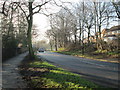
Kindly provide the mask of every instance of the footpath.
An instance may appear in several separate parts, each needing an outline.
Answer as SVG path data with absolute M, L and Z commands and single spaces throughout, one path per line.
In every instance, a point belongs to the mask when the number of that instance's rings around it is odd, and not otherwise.
M 25 53 L 19 55 L 6 61 L 2 63 L 2 89 L 19 88 L 19 89 L 22 88 L 27 88 L 27 85 L 25 81 L 23 80 L 21 75 L 20 75 L 18 67 L 20 63 L 28 53 L 29 52 L 25 52 Z

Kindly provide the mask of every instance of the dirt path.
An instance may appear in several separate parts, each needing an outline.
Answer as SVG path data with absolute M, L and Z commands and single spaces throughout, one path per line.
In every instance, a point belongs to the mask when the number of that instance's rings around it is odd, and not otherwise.
M 27 86 L 25 82 L 22 78 L 22 77 L 19 73 L 18 66 L 23 59 L 28 53 L 27 51 L 26 53 L 20 54 L 20 55 L 15 57 L 8 60 L 2 64 L 2 88 L 27 88 Z

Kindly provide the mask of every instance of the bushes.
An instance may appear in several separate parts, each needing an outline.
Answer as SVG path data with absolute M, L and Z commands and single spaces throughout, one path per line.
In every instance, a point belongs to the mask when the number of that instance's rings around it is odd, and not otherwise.
M 15 37 L 11 35 L 12 36 L 4 35 L 2 37 L 2 61 L 6 60 L 15 56 L 16 55 L 26 51 L 27 50 L 26 47 L 23 47 L 19 48 L 18 45 L 19 42 L 18 41 Z
M 89 44 L 85 44 L 84 47 L 84 51 L 88 53 L 89 52 L 97 51 L 96 50 L 95 44 L 91 43 Z
M 72 43 L 70 44 L 65 48 L 69 51 L 73 51 L 76 50 L 74 51 L 82 49 L 82 47 L 79 43 L 73 44 L 75 43 Z
M 60 48 L 59 51 L 68 51 L 67 54 L 69 54 L 69 52 L 77 52 L 83 54 L 96 55 L 100 55 L 104 57 L 111 57 L 118 58 L 119 57 L 120 47 L 119 49 L 120 45 L 119 43 L 120 39 L 118 36 L 118 39 L 107 41 L 109 42 L 106 42 L 101 39 L 98 40 L 97 43 L 91 43 L 93 42 L 89 43 L 85 43 L 81 45 L 79 44 L 81 43 L 75 43 L 77 44 L 73 43 L 69 44 L 66 48 Z
M 5 60 L 12 57 L 16 55 L 17 43 L 17 41 L 14 37 L 10 36 L 3 36 L 2 40 L 3 38 L 2 49 L 2 60 Z

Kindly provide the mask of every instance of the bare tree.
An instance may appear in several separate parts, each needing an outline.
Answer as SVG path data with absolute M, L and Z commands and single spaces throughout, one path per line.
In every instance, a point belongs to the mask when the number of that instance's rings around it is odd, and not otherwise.
M 50 23 L 51 29 L 52 29 L 54 33 L 54 37 L 57 37 L 55 39 L 57 46 L 57 47 L 61 48 L 62 47 L 66 47 L 69 42 L 67 41 L 69 41 L 68 38 L 69 36 L 70 38 L 70 31 L 72 27 L 70 23 L 73 18 L 72 18 L 68 12 L 64 9 L 61 9 L 59 12 L 50 16 Z M 71 19 L 69 18 L 71 17 Z
M 87 35 L 88 39 L 88 45 L 90 42 L 89 38 L 90 40 L 91 29 L 94 23 L 93 19 L 94 21 L 93 9 L 91 8 L 93 8 L 90 2 L 88 3 L 90 4 L 86 3 L 84 13 L 85 11 L 85 18 L 84 23 L 85 21 L 85 27 L 86 27 L 88 31 L 87 30 L 88 37 Z
M 21 9 L 25 16 L 28 24 L 27 36 L 28 38 L 28 44 L 29 48 L 28 46 L 29 50 L 29 54 L 30 58 L 34 59 L 34 53 L 32 47 L 32 42 L 31 37 L 32 39 L 31 34 L 33 23 L 33 15 L 37 13 L 39 13 L 42 8 L 42 6 L 43 6 L 49 2 L 50 2 L 50 0 L 46 1 L 46 0 L 42 2 L 41 0 L 42 3 L 37 5 L 34 4 L 34 0 L 33 1 L 29 0 L 30 1 L 26 3 L 22 2 L 15 2 L 13 3 L 17 4 L 20 9 Z M 25 7 L 26 6 L 28 7 Z
M 49 42 L 51 50 L 52 52 L 54 43 L 53 40 L 54 42 L 53 37 L 53 36 L 51 32 L 51 30 L 47 30 L 46 33 L 46 37 L 50 38 L 49 39 Z

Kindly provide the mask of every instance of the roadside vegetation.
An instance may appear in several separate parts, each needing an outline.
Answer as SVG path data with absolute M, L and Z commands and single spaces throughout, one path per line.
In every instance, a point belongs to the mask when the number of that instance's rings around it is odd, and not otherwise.
M 87 52 L 85 50 L 84 55 L 81 49 L 75 50 L 77 49 L 68 50 L 70 49 L 60 48 L 59 47 L 58 51 L 51 51 L 53 52 L 57 52 L 63 54 L 75 56 L 89 58 L 90 59 L 102 61 L 111 62 L 118 63 L 119 62 L 118 57 L 119 59 L 120 54 L 118 50 L 114 51 L 100 50 L 94 50 L 88 51 L 91 49 L 87 48 L 88 49 Z
M 24 60 L 20 67 L 20 71 L 23 76 L 23 78 L 27 81 L 29 89 L 30 88 L 78 88 L 87 89 L 98 88 L 99 86 L 95 84 L 94 83 L 89 81 L 82 78 L 81 77 L 80 75 L 73 73 L 67 71 L 61 68 L 59 68 L 49 63 L 44 61 L 45 62 L 36 60 L 34 61 L 29 61 L 29 64 L 27 60 L 27 64 L 26 62 L 25 64 L 26 60 Z

